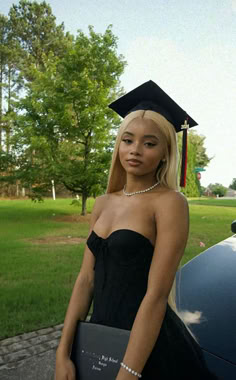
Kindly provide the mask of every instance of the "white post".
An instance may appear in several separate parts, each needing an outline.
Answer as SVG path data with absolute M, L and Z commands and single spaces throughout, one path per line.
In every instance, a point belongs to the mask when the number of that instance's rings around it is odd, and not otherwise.
M 53 200 L 56 200 L 55 190 L 54 181 L 55 180 L 51 180 L 52 186 L 52 190 Z

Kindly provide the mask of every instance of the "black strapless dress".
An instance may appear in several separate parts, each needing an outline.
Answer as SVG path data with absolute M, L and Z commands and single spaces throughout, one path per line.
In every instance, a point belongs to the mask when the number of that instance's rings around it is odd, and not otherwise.
M 95 267 L 94 307 L 91 322 L 119 328 L 131 330 L 138 309 L 147 289 L 147 283 L 149 270 L 153 254 L 154 248 L 151 242 L 141 234 L 132 230 L 120 229 L 110 234 L 106 239 L 101 238 L 93 230 L 87 241 L 87 245 L 94 255 L 96 260 Z M 201 349 L 197 343 L 188 331 L 182 321 L 171 308 L 167 305 L 166 313 L 161 328 L 157 341 L 151 354 L 143 370 L 142 375 L 143 380 L 194 380 L 217 379 L 207 370 Z

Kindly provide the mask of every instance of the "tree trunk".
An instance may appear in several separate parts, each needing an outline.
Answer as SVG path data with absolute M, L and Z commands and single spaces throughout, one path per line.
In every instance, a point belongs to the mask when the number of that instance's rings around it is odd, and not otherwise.
M 87 211 L 86 208 L 87 194 L 86 192 L 82 192 L 82 208 L 81 215 L 86 215 Z
M 86 137 L 85 142 L 84 150 L 85 148 L 84 155 L 84 172 L 88 171 L 87 170 L 88 161 L 89 149 L 89 138 L 90 134 Z M 81 215 L 86 215 L 87 210 L 86 209 L 86 202 L 88 197 L 88 193 L 84 188 L 83 189 L 84 185 L 82 185 L 82 208 Z

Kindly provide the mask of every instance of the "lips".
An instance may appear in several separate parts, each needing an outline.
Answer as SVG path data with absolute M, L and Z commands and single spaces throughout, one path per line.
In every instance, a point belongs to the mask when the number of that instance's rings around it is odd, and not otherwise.
M 139 164 L 141 164 L 141 161 L 132 159 L 130 160 L 126 160 L 129 162 L 135 162 Z
M 142 162 L 138 160 L 134 159 L 129 159 L 131 160 L 127 160 L 130 165 L 136 165 L 134 166 L 141 164 Z

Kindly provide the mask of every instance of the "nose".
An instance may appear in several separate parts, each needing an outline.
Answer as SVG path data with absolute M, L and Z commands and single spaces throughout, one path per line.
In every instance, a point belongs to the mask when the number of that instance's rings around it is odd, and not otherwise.
M 131 155 L 136 156 L 140 156 L 140 152 L 137 150 L 132 150 L 130 153 Z
M 132 155 L 137 156 L 141 155 L 141 148 L 140 144 L 136 143 L 134 144 L 132 144 L 132 149 L 130 153 Z

